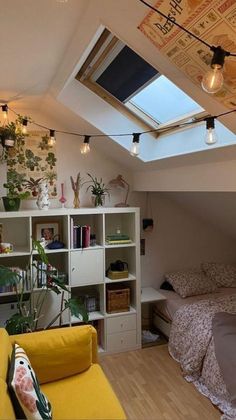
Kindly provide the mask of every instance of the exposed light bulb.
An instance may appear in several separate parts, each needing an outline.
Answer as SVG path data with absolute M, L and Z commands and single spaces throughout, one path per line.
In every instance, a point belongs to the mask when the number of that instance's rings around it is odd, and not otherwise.
M 88 154 L 90 151 L 90 146 L 89 142 L 90 140 L 90 136 L 86 135 L 84 137 L 84 141 L 81 146 L 80 149 L 81 154 Z
M 208 145 L 212 145 L 216 143 L 217 143 L 217 136 L 215 130 L 215 129 L 210 128 L 209 130 L 208 128 L 205 138 L 205 143 Z
M 215 119 L 214 117 L 210 117 L 206 119 L 206 128 L 205 143 L 208 145 L 212 145 L 216 143 L 217 141 L 217 136 L 215 130 Z
M 27 119 L 23 119 L 22 124 L 22 134 L 25 135 L 27 134 L 27 126 L 28 122 Z
M 9 120 L 8 119 L 8 106 L 6 105 L 2 105 L 2 110 L 4 122 L 5 121 Z
M 140 133 L 133 133 L 133 140 L 132 145 L 130 151 L 130 155 L 135 157 L 139 155 L 140 151 L 140 147 L 139 142 Z
M 207 72 L 204 76 L 202 80 L 201 85 L 204 91 L 206 91 L 208 93 L 214 93 L 218 92 L 221 88 L 223 84 L 224 80 L 222 72 L 222 68 L 220 68 L 216 66 L 216 67 Z
M 50 128 L 50 136 L 48 140 L 48 144 L 50 147 L 54 146 L 56 142 L 55 135 L 55 130 L 51 130 Z
M 203 78 L 201 83 L 203 90 L 207 92 L 208 93 L 213 93 L 211 94 L 218 92 L 221 88 L 223 84 L 224 79 L 223 78 L 223 69 L 225 58 L 225 57 L 230 55 L 230 53 L 219 46 L 218 47 L 212 46 L 210 51 L 213 51 L 213 56 L 211 62 L 211 70 L 207 72 Z

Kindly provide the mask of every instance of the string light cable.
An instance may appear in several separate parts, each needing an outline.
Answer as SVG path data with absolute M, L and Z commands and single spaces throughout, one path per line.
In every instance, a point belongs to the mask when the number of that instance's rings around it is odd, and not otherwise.
M 209 145 L 213 144 L 217 141 L 213 141 L 212 138 L 216 139 L 214 132 L 214 121 L 219 118 L 230 114 L 236 112 L 236 109 L 234 109 L 213 116 L 209 115 L 202 117 L 193 119 L 193 120 L 158 128 L 133 133 L 121 133 L 99 134 L 84 134 L 80 133 L 61 130 L 52 129 L 46 126 L 35 121 L 30 117 L 24 118 L 22 119 L 24 127 L 29 123 L 46 130 L 49 131 L 49 137 L 48 144 L 52 146 L 56 143 L 56 133 L 71 135 L 84 138 L 84 141 L 81 147 L 82 154 L 87 154 L 90 150 L 89 142 L 91 138 L 112 137 L 133 137 L 130 153 L 133 156 L 139 156 L 139 150 L 140 136 L 146 134 L 150 134 L 155 133 L 157 136 L 177 129 L 186 128 L 190 126 L 204 122 L 206 122 L 206 128 L 207 132 L 205 142 Z M 4 112 L 9 110 L 15 115 L 19 118 L 22 118 L 21 115 L 7 105 L 7 108 L 5 108 L 6 104 L 0 106 Z M 211 131 L 211 137 L 208 136 Z
M 211 62 L 211 69 L 204 76 L 201 83 L 203 90 L 209 93 L 214 93 L 218 92 L 221 88 L 223 84 L 223 76 L 222 72 L 224 64 L 225 57 L 236 56 L 236 52 L 231 52 L 224 50 L 221 46 L 217 46 L 211 45 L 207 42 L 196 35 L 181 25 L 176 21 L 174 17 L 168 16 L 166 15 L 155 7 L 151 5 L 144 0 L 139 0 L 142 4 L 146 6 L 150 9 L 157 13 L 164 18 L 169 22 L 176 26 L 183 31 L 203 44 L 207 47 L 213 52 L 213 56 Z

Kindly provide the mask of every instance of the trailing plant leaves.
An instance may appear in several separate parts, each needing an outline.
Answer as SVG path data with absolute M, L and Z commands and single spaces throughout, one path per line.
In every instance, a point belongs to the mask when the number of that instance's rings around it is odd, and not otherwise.
M 16 313 L 10 317 L 6 322 L 6 327 L 5 327 L 9 335 L 19 334 L 32 331 L 33 327 L 33 318 L 31 315 L 27 316 L 23 316 L 19 313 Z
M 72 315 L 77 316 L 75 317 L 80 318 L 80 314 L 81 315 L 84 322 L 88 322 L 89 318 L 88 314 L 82 302 L 77 298 L 70 298 L 67 300 L 65 300 L 65 307 L 70 309 Z
M 2 266 L 0 266 L 0 284 L 1 286 L 6 285 L 14 285 L 21 281 L 21 277 L 18 273 L 11 271 L 8 267 Z
M 41 261 L 46 264 L 48 264 L 48 258 L 43 247 L 40 242 L 40 241 L 33 239 L 32 240 L 33 249 L 36 250 L 40 258 L 40 262 Z

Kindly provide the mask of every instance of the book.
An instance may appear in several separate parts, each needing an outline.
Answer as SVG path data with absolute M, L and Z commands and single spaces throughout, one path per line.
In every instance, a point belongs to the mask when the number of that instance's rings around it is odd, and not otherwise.
M 125 234 L 110 234 L 106 235 L 106 238 L 109 240 L 126 240 L 130 239 L 129 235 Z
M 132 240 L 130 239 L 122 239 L 120 240 L 106 240 L 106 243 L 110 245 L 121 244 L 127 244 L 132 243 Z
M 86 225 L 84 226 L 82 226 L 82 248 L 86 248 L 90 246 L 90 226 Z

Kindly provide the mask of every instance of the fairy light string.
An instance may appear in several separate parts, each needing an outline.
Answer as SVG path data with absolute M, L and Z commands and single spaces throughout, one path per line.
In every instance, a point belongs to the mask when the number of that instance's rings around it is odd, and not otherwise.
M 88 136 L 91 138 L 108 137 L 127 137 L 134 136 L 134 134 L 139 134 L 140 136 L 145 134 L 149 134 L 153 133 L 160 134 L 170 130 L 174 130 L 179 128 L 183 128 L 189 126 L 206 121 L 208 118 L 212 118 L 216 119 L 230 114 L 236 112 L 236 108 L 232 110 L 228 111 L 213 116 L 209 115 L 196 119 L 189 121 L 171 125 L 171 124 L 167 126 L 154 129 L 149 129 L 149 130 L 133 132 L 101 134 L 91 134 L 60 130 L 58 129 L 53 129 L 45 125 L 39 123 L 30 118 L 29 119 L 24 117 L 24 121 L 27 119 L 27 122 L 50 132 L 58 133 L 62 134 L 71 135 L 79 137 L 83 137 Z M 16 111 L 7 105 L 8 109 L 19 118 L 21 116 Z M 6 105 L 6 104 L 0 106 L 2 107 Z

